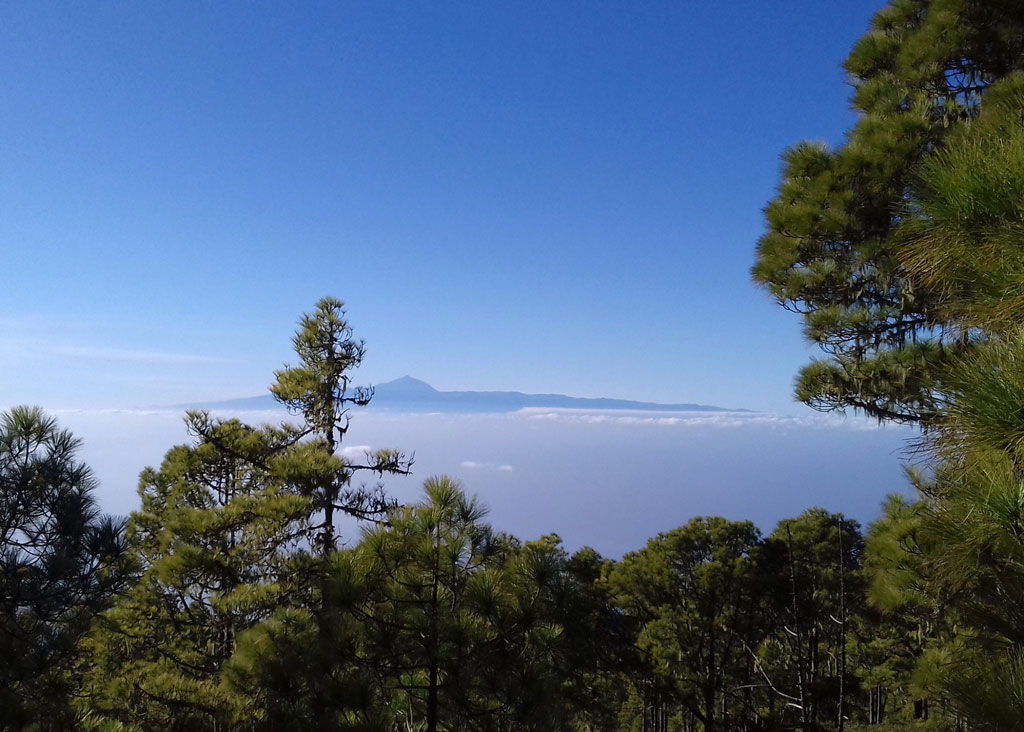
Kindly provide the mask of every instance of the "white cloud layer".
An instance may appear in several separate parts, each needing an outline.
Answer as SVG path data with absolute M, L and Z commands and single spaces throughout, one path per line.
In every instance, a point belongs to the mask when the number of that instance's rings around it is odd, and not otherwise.
M 472 470 L 489 470 L 501 472 L 512 472 L 514 467 L 510 464 L 498 464 L 490 462 L 468 461 L 462 461 L 459 467 Z
M 527 539 L 556 531 L 573 547 L 589 544 L 611 557 L 641 546 L 650 536 L 683 524 L 695 515 L 721 515 L 752 520 L 767 531 L 782 517 L 794 516 L 812 505 L 843 511 L 863 522 L 874 518 L 886 493 L 907 489 L 901 464 L 906 439 L 918 436 L 914 430 L 896 427 L 876 428 L 869 420 L 810 414 L 799 418 L 759 413 L 626 412 L 537 409 L 505 414 L 400 414 L 368 411 L 354 414 L 352 441 L 343 445 L 341 454 L 361 463 L 365 449 L 389 445 L 417 455 L 411 476 L 385 476 L 388 493 L 404 503 L 421 499 L 423 480 L 435 475 L 456 475 L 490 507 L 493 524 Z M 104 510 L 123 516 L 138 508 L 138 474 L 146 465 L 159 466 L 170 446 L 192 442 L 182 418 L 185 410 L 72 409 L 52 412 L 84 442 L 80 457 L 92 467 L 101 484 L 97 494 Z M 236 411 L 235 415 L 252 424 L 290 419 L 283 410 Z M 230 409 L 217 412 L 217 416 L 232 416 Z
M 347 459 L 351 459 L 364 457 L 368 452 L 372 452 L 373 448 L 368 445 L 354 445 L 343 447 L 339 452 L 340 456 Z
M 543 422 L 560 422 L 574 424 L 643 425 L 720 428 L 767 427 L 791 427 L 833 429 L 842 428 L 860 430 L 879 428 L 878 422 L 859 417 L 848 417 L 819 414 L 804 416 L 790 416 L 757 412 L 675 412 L 610 410 L 606 411 L 557 408 L 525 408 L 515 413 L 522 419 Z

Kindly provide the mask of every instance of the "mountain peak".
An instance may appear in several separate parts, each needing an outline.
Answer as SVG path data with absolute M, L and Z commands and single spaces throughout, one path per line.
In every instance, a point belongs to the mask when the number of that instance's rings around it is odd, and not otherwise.
M 378 393 L 382 391 L 391 396 L 397 397 L 402 396 L 423 396 L 436 394 L 438 391 L 426 382 L 407 375 L 399 378 L 392 381 L 377 385 L 375 389 Z

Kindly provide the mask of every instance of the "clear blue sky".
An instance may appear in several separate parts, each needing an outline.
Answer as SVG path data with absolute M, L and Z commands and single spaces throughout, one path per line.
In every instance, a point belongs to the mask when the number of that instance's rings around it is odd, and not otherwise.
M 0 236 L 3 255 L 0 308 L 0 408 L 26 401 L 53 407 L 133 406 L 259 394 L 288 353 L 288 339 L 298 316 L 325 293 L 347 300 L 352 324 L 369 345 L 365 380 L 382 381 L 408 373 L 448 389 L 505 389 L 704 403 L 790 411 L 792 374 L 808 356 L 797 321 L 748 283 L 753 251 L 784 147 L 806 137 L 838 142 L 853 120 L 840 63 L 881 2 L 877 0 L 693 2 L 661 3 L 254 3 L 6 3 L 0 13 Z

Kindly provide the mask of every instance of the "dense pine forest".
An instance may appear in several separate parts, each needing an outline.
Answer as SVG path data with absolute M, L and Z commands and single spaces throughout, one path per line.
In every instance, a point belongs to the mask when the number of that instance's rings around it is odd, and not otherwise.
M 374 392 L 352 382 L 365 353 L 340 301 L 326 297 L 302 318 L 293 340 L 295 359 L 276 373 L 270 390 L 291 416 L 289 423 L 254 425 L 196 410 L 185 417 L 192 439 L 140 475 L 138 508 L 125 520 L 102 515 L 77 439 L 39 408 L 12 407 L 0 417 L 0 728 L 14 730 L 342 730 L 374 732 L 689 732 L 859 729 L 1012 732 L 1024 726 L 1024 96 L 1024 5 L 1018 0 L 891 0 L 845 62 L 859 118 L 840 147 L 803 142 L 786 151 L 778 192 L 765 208 L 766 230 L 756 249 L 752 278 L 783 307 L 801 315 L 805 335 L 824 352 L 797 376 L 796 397 L 816 410 L 860 412 L 876 420 L 919 425 L 919 469 L 907 471 L 907 493 L 890 497 L 870 527 L 819 507 L 767 527 L 712 516 L 693 518 L 617 559 L 564 548 L 558 535 L 517 538 L 490 524 L 486 505 L 453 478 L 426 477 L 419 501 L 401 506 L 388 494 L 388 476 L 409 474 L 414 462 L 400 449 L 375 450 L 356 460 L 341 450 Z

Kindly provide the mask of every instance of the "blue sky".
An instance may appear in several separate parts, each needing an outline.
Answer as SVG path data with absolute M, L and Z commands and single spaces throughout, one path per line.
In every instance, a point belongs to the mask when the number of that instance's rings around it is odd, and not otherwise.
M 368 342 L 367 382 L 413 374 L 443 389 L 518 389 L 801 412 L 790 396 L 793 374 L 810 352 L 801 342 L 799 322 L 748 283 L 754 244 L 761 230 L 761 208 L 774 191 L 782 148 L 806 137 L 838 142 L 853 119 L 840 63 L 881 2 L 788 0 L 772 3 L 748 0 L 728 3 L 180 3 L 7 3 L 0 24 L 0 240 L 4 254 L 0 309 L 0 402 L 65 407 L 126 407 L 258 394 L 287 355 L 297 316 L 326 293 L 346 300 L 355 331 Z

